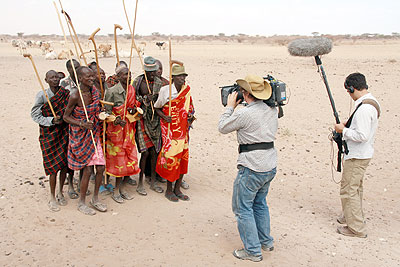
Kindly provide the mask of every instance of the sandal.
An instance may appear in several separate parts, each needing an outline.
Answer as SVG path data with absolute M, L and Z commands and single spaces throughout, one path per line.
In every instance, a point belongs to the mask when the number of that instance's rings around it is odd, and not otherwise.
M 115 201 L 120 204 L 124 203 L 124 200 L 121 195 L 118 195 L 112 194 L 111 198 Z
M 91 216 L 96 214 L 95 210 L 94 210 L 86 205 L 84 204 L 78 204 L 78 210 L 84 214 L 87 215 L 91 215 Z
M 175 196 L 181 200 L 185 201 L 189 201 L 190 200 L 189 196 L 186 195 L 182 193 L 180 193 Z
M 156 185 L 152 185 L 154 186 L 150 186 L 150 190 L 151 189 L 156 192 L 159 193 L 163 193 L 164 191 L 162 188 Z
M 79 197 L 78 193 L 77 193 L 73 190 L 68 190 L 68 195 L 70 199 L 77 199 Z
M 65 199 L 63 194 L 59 192 L 56 196 L 57 203 L 61 206 L 66 206 L 67 204 L 67 203 L 66 199 Z
M 120 192 L 120 196 L 124 199 L 128 200 L 132 200 L 134 198 L 127 193 L 128 192 Z
M 138 187 L 136 190 L 138 194 L 143 195 L 141 196 L 146 196 L 147 194 L 147 193 L 143 187 Z
M 55 201 L 49 201 L 48 203 L 48 207 L 50 211 L 55 212 L 61 211 L 60 210 L 60 209 Z
M 106 205 L 101 203 L 98 200 L 97 202 L 93 202 L 93 199 L 91 199 L 89 203 L 96 209 L 101 212 L 103 212 L 107 211 L 107 207 Z
M 133 186 L 136 186 L 137 185 L 137 181 L 131 178 L 129 178 L 127 182 L 129 184 Z
M 165 196 L 167 199 L 173 202 L 178 202 L 179 200 L 177 196 L 173 193 L 167 194 L 166 192 Z

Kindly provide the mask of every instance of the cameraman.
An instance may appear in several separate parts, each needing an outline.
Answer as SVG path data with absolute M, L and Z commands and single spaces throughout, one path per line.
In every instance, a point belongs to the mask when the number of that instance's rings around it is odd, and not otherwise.
M 237 100 L 237 91 L 228 96 L 227 107 L 219 122 L 219 131 L 224 134 L 236 131 L 239 145 L 239 154 L 237 162 L 238 172 L 234 185 L 232 200 L 232 208 L 237 220 L 239 233 L 245 249 L 236 250 L 232 253 L 236 258 L 254 261 L 262 261 L 261 248 L 266 251 L 273 251 L 273 239 L 270 235 L 270 217 L 266 198 L 270 184 L 276 173 L 277 159 L 277 153 L 273 145 L 278 125 L 278 112 L 276 108 L 271 108 L 261 100 L 269 99 L 272 92 L 270 84 L 261 77 L 254 75 L 249 75 L 244 79 L 237 79 L 237 83 L 245 101 L 248 105 L 238 110 L 233 111 L 242 100 Z

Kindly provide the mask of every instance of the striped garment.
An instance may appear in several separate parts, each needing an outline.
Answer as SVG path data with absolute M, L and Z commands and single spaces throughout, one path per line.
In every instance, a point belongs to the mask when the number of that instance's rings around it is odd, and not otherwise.
M 67 167 L 68 129 L 68 124 L 64 122 L 62 124 L 50 126 L 51 127 L 40 126 L 40 132 L 39 141 L 42 152 L 44 169 L 46 175 L 56 174 L 60 170 Z M 69 95 L 69 91 L 62 87 L 61 86 L 54 96 L 50 100 L 50 101 L 57 116 L 63 117 L 64 112 L 68 102 Z M 45 117 L 54 117 L 47 101 L 41 108 L 42 115 Z
M 90 131 L 84 128 L 69 124 L 69 134 L 68 157 L 68 165 L 70 169 L 75 170 L 79 170 L 83 168 L 88 165 L 92 158 L 95 152 L 95 148 L 92 140 Z M 99 142 L 101 130 L 101 123 L 97 117 L 101 110 L 99 89 L 91 88 L 92 98 L 92 103 L 86 106 L 87 113 L 90 121 L 94 122 L 93 135 L 96 142 Z M 86 116 L 83 107 L 76 106 L 72 112 L 71 116 L 76 120 L 81 121 L 86 121 Z

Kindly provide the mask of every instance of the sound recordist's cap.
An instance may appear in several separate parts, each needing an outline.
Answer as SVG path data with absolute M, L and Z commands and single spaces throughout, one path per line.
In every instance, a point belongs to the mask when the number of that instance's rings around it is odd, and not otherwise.
M 265 100 L 269 99 L 271 97 L 272 91 L 270 84 L 261 77 L 256 75 L 248 74 L 244 79 L 240 79 L 236 80 L 236 83 L 242 88 L 258 99 Z

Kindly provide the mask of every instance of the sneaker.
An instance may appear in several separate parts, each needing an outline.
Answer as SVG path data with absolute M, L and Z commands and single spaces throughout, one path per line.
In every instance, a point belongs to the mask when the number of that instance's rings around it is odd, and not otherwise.
M 257 256 L 253 255 L 250 254 L 243 249 L 239 249 L 234 251 L 233 254 L 236 258 L 244 260 L 249 260 L 254 262 L 258 262 L 262 261 L 263 258 L 262 255 Z
M 272 245 L 267 246 L 269 245 L 263 245 L 262 243 L 262 250 L 267 251 L 273 251 L 274 250 L 274 246 Z
M 359 233 L 355 233 L 346 226 L 338 226 L 337 228 L 337 232 L 340 234 L 351 237 L 367 238 L 367 234 Z
M 337 222 L 340 224 L 346 224 L 346 220 L 344 216 L 345 215 L 341 215 L 337 218 Z

